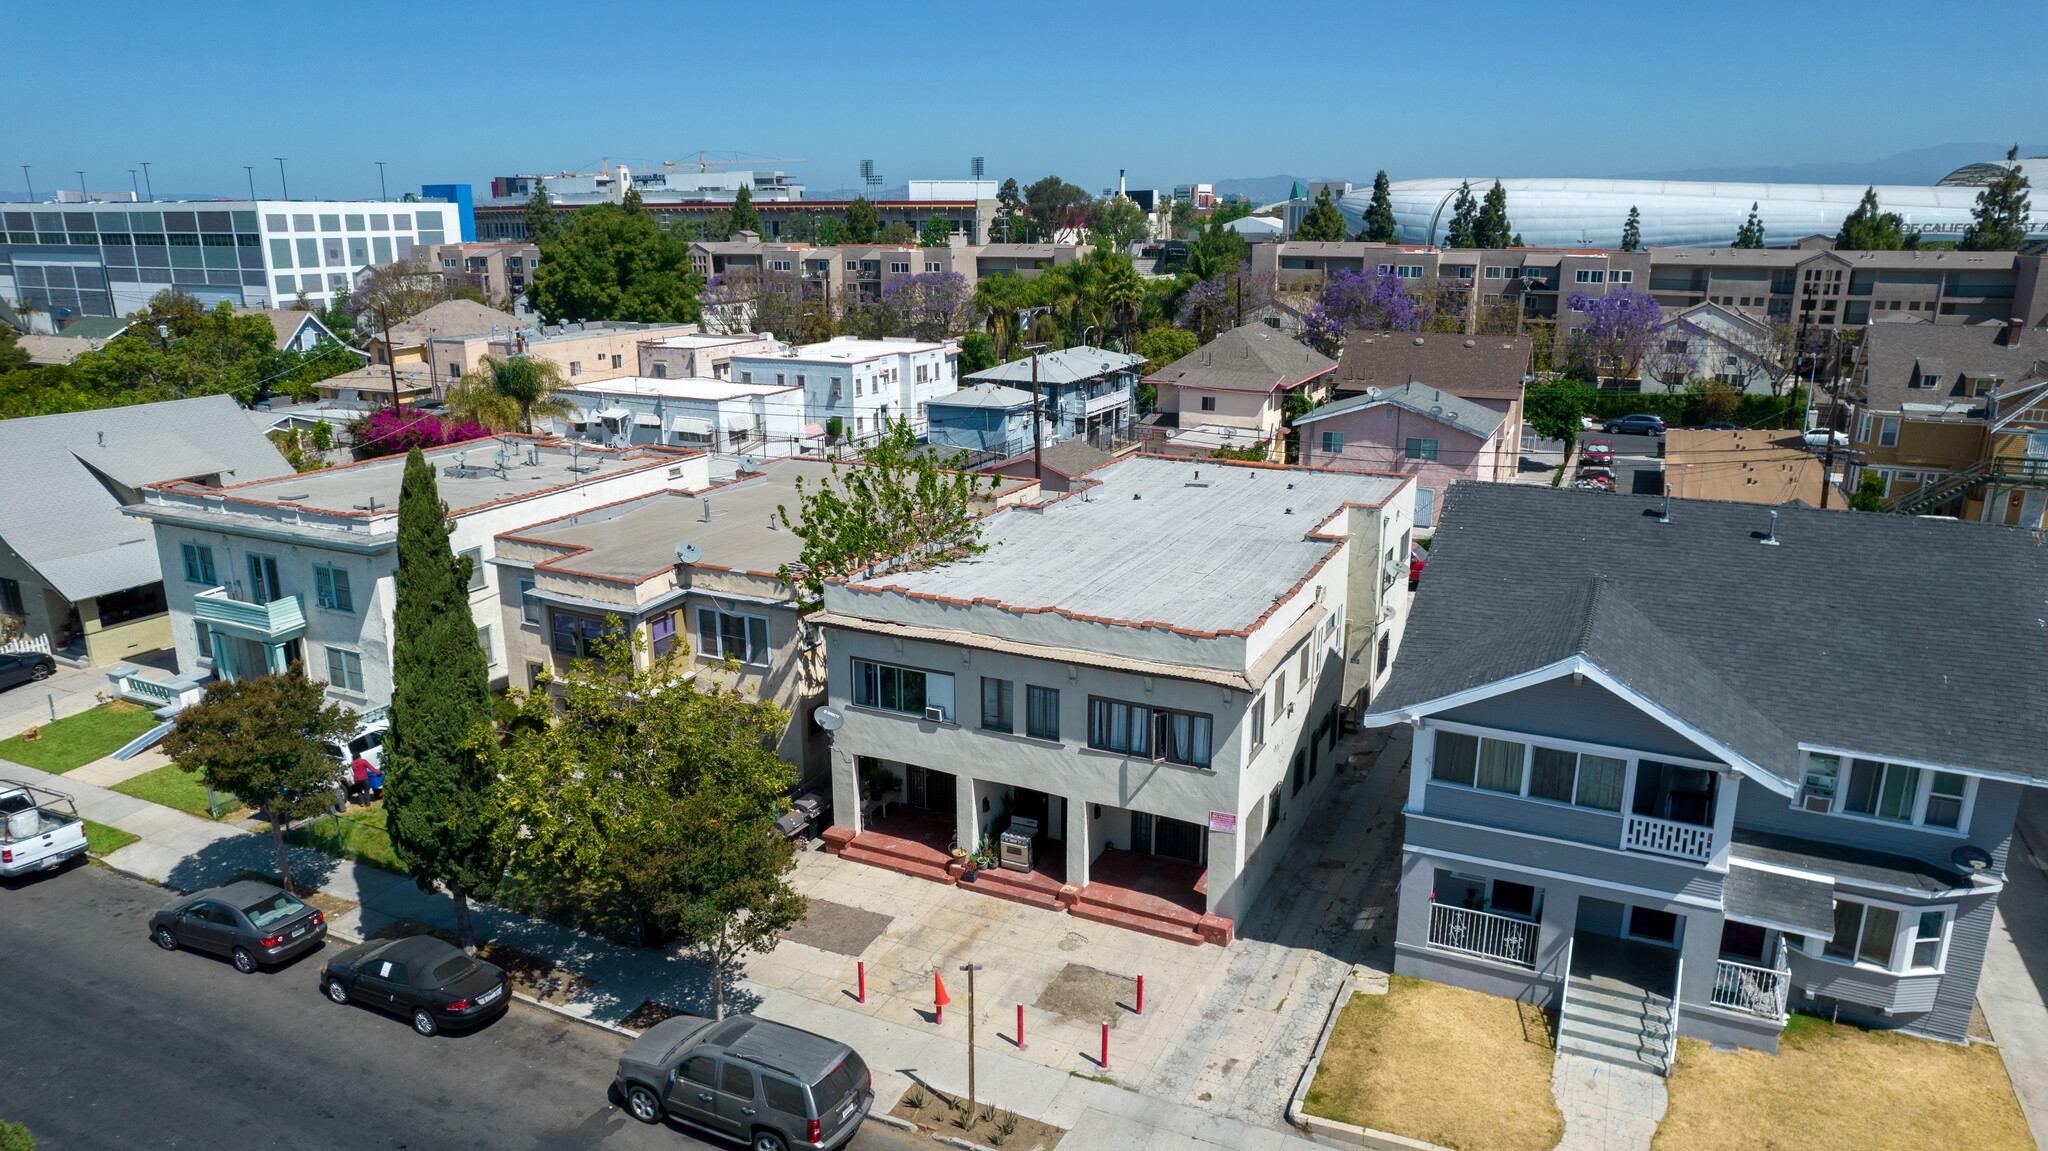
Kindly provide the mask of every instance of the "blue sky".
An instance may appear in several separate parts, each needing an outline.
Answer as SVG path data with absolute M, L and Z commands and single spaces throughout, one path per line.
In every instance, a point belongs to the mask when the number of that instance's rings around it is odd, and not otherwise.
M 297 198 L 375 196 L 380 159 L 394 193 L 430 182 L 471 182 L 484 195 L 492 175 L 593 166 L 603 156 L 673 160 L 702 148 L 808 159 L 782 167 L 817 191 L 856 183 L 859 161 L 871 157 L 887 180 L 965 176 L 969 156 L 987 156 L 989 175 L 1029 181 L 1050 172 L 1097 191 L 1127 168 L 1134 187 L 1261 176 L 1577 175 L 1869 159 L 1950 141 L 2040 138 L 2048 113 L 2037 51 L 2048 39 L 2048 3 L 2020 2 L 1529 3 L 1224 5 L 899 3 L 859 7 L 791 0 L 779 3 L 252 4 L 199 5 L 12 6 L 0 80 L 0 187 L 20 195 L 24 162 L 41 197 L 58 185 L 127 189 L 130 169 L 147 159 L 157 192 L 247 195 L 243 165 L 253 165 L 258 195 L 276 196 L 280 154 Z

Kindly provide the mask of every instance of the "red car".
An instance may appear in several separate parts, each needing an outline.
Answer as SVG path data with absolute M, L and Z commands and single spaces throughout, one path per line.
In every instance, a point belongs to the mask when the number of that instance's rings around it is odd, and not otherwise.
M 1588 464 L 1611 465 L 1613 461 L 1613 451 L 1611 445 L 1604 441 L 1593 441 L 1583 445 L 1582 454 L 1582 462 Z

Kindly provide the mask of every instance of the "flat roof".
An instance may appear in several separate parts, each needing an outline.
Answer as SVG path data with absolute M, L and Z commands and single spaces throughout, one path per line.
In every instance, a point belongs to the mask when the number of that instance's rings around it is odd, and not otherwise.
M 989 600 L 1013 611 L 1049 610 L 1091 619 L 1166 626 L 1204 634 L 1248 632 L 1343 543 L 1328 536 L 1313 539 L 1345 505 L 1380 506 L 1411 477 L 1139 455 L 1092 470 L 1074 491 L 1045 503 L 1006 507 L 984 520 L 985 553 L 922 570 L 890 571 L 848 585 L 858 589 L 895 589 L 960 602 Z
M 628 376 L 576 386 L 572 391 L 579 393 L 619 395 L 635 395 L 663 398 L 703 400 L 723 400 L 767 395 L 799 390 L 795 384 L 785 386 L 768 383 L 749 383 L 702 377 L 666 378 Z
M 651 338 L 642 342 L 658 347 L 693 348 L 715 347 L 720 345 L 752 342 L 768 338 L 761 334 L 713 335 L 698 333 Z
M 506 532 L 501 537 L 585 549 L 536 565 L 547 570 L 575 572 L 637 583 L 660 575 L 674 566 L 676 545 L 691 542 L 703 550 L 699 565 L 770 574 L 782 564 L 798 559 L 803 541 L 778 523 L 769 527 L 779 505 L 798 506 L 795 484 L 800 476 L 812 490 L 833 472 L 831 462 L 798 458 L 766 464 L 762 473 L 696 492 L 671 491 Z M 704 517 L 704 499 L 712 504 L 709 522 Z
M 423 454 L 437 470 L 437 487 L 451 514 L 604 478 L 625 471 L 701 454 L 690 450 L 644 446 L 621 451 L 579 444 L 579 452 L 572 457 L 567 441 L 526 436 L 492 438 L 441 447 Z M 406 456 L 394 455 L 354 464 L 222 488 L 229 501 L 243 500 L 282 504 L 341 514 L 366 513 L 373 499 L 379 512 L 397 510 Z M 510 439 L 512 460 L 502 474 L 494 468 L 494 455 Z M 571 471 L 572 458 L 578 466 L 589 471 Z M 457 467 L 458 455 L 466 466 Z
M 927 342 L 906 338 L 865 339 L 850 337 L 839 337 L 829 341 L 789 348 L 779 352 L 763 353 L 740 358 L 832 363 L 868 360 L 883 356 L 941 350 L 950 345 L 945 343 Z
M 1826 476 L 1823 462 L 1807 447 L 1798 431 L 1671 429 L 1666 436 L 1665 479 L 1677 497 L 1776 505 L 1799 501 L 1819 508 Z M 1846 499 L 1838 490 L 1828 495 L 1827 507 L 1845 511 Z M 1601 437 L 1587 432 L 1580 437 L 1581 444 L 1600 441 Z

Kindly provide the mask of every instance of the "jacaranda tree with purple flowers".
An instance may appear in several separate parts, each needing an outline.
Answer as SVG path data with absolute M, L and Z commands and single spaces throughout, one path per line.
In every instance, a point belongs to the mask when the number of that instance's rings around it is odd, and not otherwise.
M 1622 287 L 1602 297 L 1591 297 L 1575 291 L 1567 300 L 1570 308 L 1585 315 L 1584 322 L 1570 333 L 1569 348 L 1587 374 L 1596 379 L 1603 376 L 1625 379 L 1638 377 L 1644 360 L 1658 340 L 1658 330 L 1663 324 L 1662 310 L 1652 296 Z
M 843 318 L 844 331 L 869 338 L 904 336 L 925 340 L 940 340 L 964 334 L 973 316 L 973 295 L 962 275 L 950 271 L 895 276 L 882 286 L 878 298 L 872 301 L 848 300 Z
M 1340 353 L 1345 331 L 1355 329 L 1375 331 L 1419 331 L 1433 311 L 1430 305 L 1412 295 L 1403 281 L 1396 276 L 1376 270 L 1362 274 L 1340 268 L 1325 284 L 1321 301 L 1310 309 L 1304 321 L 1305 341 L 1324 354 L 1334 356 Z
M 1253 272 L 1249 262 L 1243 262 L 1236 269 L 1192 285 L 1182 297 L 1178 323 L 1206 343 L 1225 330 L 1242 324 L 1253 318 L 1273 301 L 1270 287 Z

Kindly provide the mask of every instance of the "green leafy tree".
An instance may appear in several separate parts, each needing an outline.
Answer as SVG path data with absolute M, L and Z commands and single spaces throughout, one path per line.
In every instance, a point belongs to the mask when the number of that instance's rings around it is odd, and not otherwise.
M 168 348 L 169 341 L 187 338 L 199 332 L 207 313 L 196 296 L 180 286 L 161 290 L 153 294 L 143 309 L 130 316 L 128 333 L 147 341 L 155 341 L 160 348 Z
M 789 715 L 707 675 L 694 676 L 686 644 L 651 659 L 639 632 L 628 638 L 613 616 L 614 631 L 597 642 L 596 659 L 577 660 L 548 690 L 526 694 L 491 795 L 506 871 L 523 885 L 558 902 L 630 908 L 643 944 L 664 929 L 702 947 L 713 968 L 715 1016 L 724 1013 L 724 988 L 735 964 L 745 953 L 771 950 L 780 932 L 802 920 L 807 904 L 788 885 L 795 847 L 774 833 L 773 821 L 798 778 L 794 767 L 775 758 L 771 745 L 788 724 Z
M 459 420 L 470 420 L 497 430 L 533 431 L 533 418 L 576 417 L 581 411 L 571 399 L 572 386 L 554 362 L 527 356 L 514 356 L 501 359 L 487 355 L 480 358 L 477 368 L 462 377 L 445 398 L 446 412 Z
M 999 361 L 991 335 L 986 332 L 970 332 L 963 336 L 960 342 L 961 353 L 958 368 L 959 377 L 963 379 L 975 373 L 997 365 Z
M 1390 183 L 1386 171 L 1380 170 L 1375 177 L 1371 199 L 1363 220 L 1364 227 L 1358 237 L 1362 242 L 1393 243 L 1397 240 L 1398 230 L 1391 203 Z
M 649 322 L 696 322 L 702 317 L 699 296 L 703 287 L 682 241 L 659 227 L 647 212 L 628 212 L 622 206 L 605 204 L 582 208 L 572 214 L 559 234 L 541 244 L 541 257 L 529 296 L 533 306 L 550 320 L 615 320 Z
M 951 225 L 944 216 L 935 213 L 927 217 L 920 231 L 918 238 L 919 246 L 926 248 L 942 248 L 950 246 L 951 236 Z
M 688 217 L 674 216 L 660 224 L 663 229 L 687 247 L 703 238 L 699 222 Z
M 394 852 L 424 892 L 445 882 L 454 900 L 461 947 L 475 953 L 467 894 L 499 873 L 487 793 L 496 774 L 489 675 L 471 612 L 468 589 L 472 560 L 452 553 L 447 509 L 437 491 L 437 471 L 416 447 L 408 454 L 399 505 L 390 728 L 384 747 L 388 831 Z
M 731 210 L 731 232 L 750 231 L 759 234 L 762 230 L 758 210 L 753 206 L 751 189 L 743 185 L 738 189 Z
M 1239 198 L 1220 202 L 1211 212 L 1209 222 L 1217 224 L 1226 224 L 1235 220 L 1249 217 L 1253 214 L 1254 206 L 1249 199 Z
M 2019 149 L 2015 146 L 2008 151 L 2007 160 L 2012 166 L 2001 176 L 1978 193 L 1971 220 L 1957 246 L 1959 251 L 2017 251 L 2026 238 L 2027 221 L 2031 207 L 2028 191 L 2030 184 L 2017 163 Z
M 1033 224 L 1034 239 L 1040 242 L 1061 242 L 1062 232 L 1083 230 L 1086 223 L 1086 215 L 1092 199 L 1085 190 L 1054 175 L 1049 175 L 1029 186 L 1024 192 Z
M 36 1144 L 29 1129 L 24 1125 L 12 1123 L 0 1122 L 0 1151 L 35 1151 Z
M 10 326 L 0 324 L 0 374 L 10 373 L 29 367 L 29 354 L 19 346 L 19 332 Z
M 1477 248 L 1496 249 L 1508 247 L 1513 243 L 1513 231 L 1508 217 L 1506 195 L 1502 185 L 1497 179 L 1486 194 L 1479 210 L 1474 227 L 1474 236 Z
M 1146 297 L 1145 283 L 1137 273 L 1130 256 L 1100 245 L 1084 259 L 1089 273 L 1085 291 L 1091 316 L 1099 319 L 1106 318 L 1118 328 L 1120 350 L 1130 350 L 1133 331 L 1141 313 Z
M 841 235 L 844 229 L 841 221 L 837 217 L 826 216 L 818 221 L 817 230 L 817 241 L 820 245 L 829 247 L 838 245 L 841 241 Z
M 817 239 L 818 221 L 814 213 L 806 211 L 788 213 L 777 239 L 792 243 L 808 243 Z
M 559 225 L 543 180 L 535 179 L 534 190 L 525 207 L 525 222 L 528 242 L 539 244 L 552 237 L 557 233 Z
M 1593 410 L 1598 393 L 1585 383 L 1571 380 L 1549 379 L 1530 384 L 1525 391 L 1525 419 L 1528 425 L 1540 438 L 1562 440 L 1568 448 L 1576 439 L 1581 429 L 1581 418 Z
M 1638 208 L 1632 204 L 1622 233 L 1621 246 L 1622 251 L 1634 252 L 1641 249 L 1641 237 L 1640 216 Z
M 1138 342 L 1138 353 L 1146 357 L 1141 373 L 1149 376 L 1157 373 L 1170 364 L 1196 351 L 1200 345 L 1199 338 L 1194 332 L 1175 326 L 1161 324 L 1146 331 Z
M 876 243 L 883 245 L 908 247 L 917 245 L 919 235 L 907 222 L 898 220 L 888 224 L 877 234 Z
M 985 477 L 964 469 L 965 452 L 943 462 L 920 448 L 907 420 L 898 419 L 855 465 L 833 464 L 832 474 L 808 490 L 800 476 L 796 487 L 798 511 L 793 517 L 787 505 L 777 506 L 778 519 L 802 541 L 800 574 L 792 565 L 783 564 L 777 574 L 809 603 L 821 602 L 825 580 L 844 577 L 875 564 L 894 561 L 922 565 L 983 552 L 980 517 L 988 510 L 986 497 L 976 495 Z M 991 493 L 999 480 L 987 477 Z
M 1176 200 L 1170 210 L 1170 221 L 1174 236 L 1178 238 L 1185 238 L 1197 229 L 1199 222 L 1198 211 L 1190 200 Z
M 1017 181 L 1013 178 L 1008 178 L 1001 184 L 997 195 L 998 215 L 1002 225 L 1003 242 L 1014 242 L 1013 226 L 1022 216 L 1026 209 L 1025 203 Z
M 1905 245 L 1903 219 L 1899 214 L 1882 212 L 1873 187 L 1868 187 L 1857 207 L 1846 218 L 1835 240 L 1837 250 L 1873 251 L 1878 250 L 1901 250 Z
M 644 210 L 644 203 L 643 198 L 637 186 L 629 186 L 622 199 L 622 205 L 628 212 L 639 212 Z
M 1446 233 L 1444 245 L 1451 248 L 1475 248 L 1479 246 L 1478 228 L 1478 205 L 1472 196 L 1467 182 L 1462 184 L 1452 204 L 1452 215 Z
M 722 242 L 730 240 L 733 232 L 732 211 L 728 208 L 720 208 L 708 213 L 697 226 L 703 240 L 714 242 Z
M 1087 210 L 1086 227 L 1090 234 L 1099 240 L 1106 241 L 1120 251 L 1149 237 L 1149 224 L 1144 210 L 1133 201 L 1124 196 L 1108 196 L 1093 202 Z
M 1850 495 L 1848 505 L 1852 510 L 1870 512 L 1882 511 L 1887 485 L 1884 477 L 1874 472 L 1865 471 L 1862 476 L 1856 491 Z
M 1190 244 L 1187 273 L 1198 281 L 1212 280 L 1236 269 L 1250 259 L 1249 243 L 1236 231 L 1211 221 Z
M 880 211 L 864 196 L 859 196 L 847 208 L 843 227 L 844 243 L 859 245 L 873 244 L 880 229 Z
M 1731 247 L 1739 249 L 1760 249 L 1764 247 L 1764 228 L 1760 220 L 1757 204 L 1753 203 L 1751 211 L 1747 219 L 1740 227 Z
M 268 814 L 281 879 L 289 888 L 291 880 L 284 836 L 289 821 L 329 810 L 340 765 L 325 750 L 323 744 L 345 744 L 356 728 L 356 717 L 339 705 L 324 705 L 324 685 L 307 680 L 299 663 L 284 671 L 255 678 L 219 680 L 209 686 L 202 700 L 178 713 L 175 727 L 160 744 L 166 755 L 213 790 L 228 793 Z
M 1325 184 L 1310 209 L 1304 216 L 1295 234 L 1294 239 L 1307 242 L 1342 242 L 1346 231 L 1344 219 L 1334 202 L 1330 186 Z

